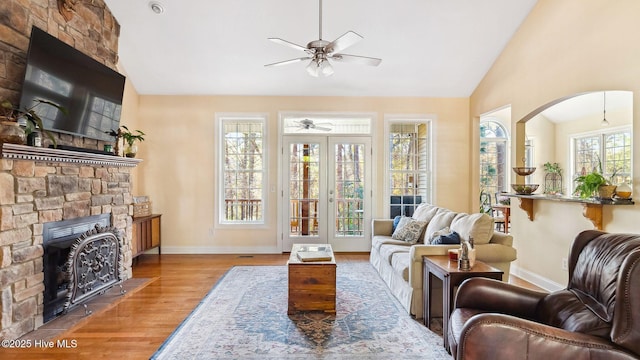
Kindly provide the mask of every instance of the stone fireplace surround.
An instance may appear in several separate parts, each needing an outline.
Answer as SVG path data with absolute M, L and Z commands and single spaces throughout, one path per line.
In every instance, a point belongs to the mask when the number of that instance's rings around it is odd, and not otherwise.
M 132 215 L 131 170 L 142 160 L 113 156 L 7 144 L 2 144 L 0 165 L 0 339 L 15 339 L 40 327 L 43 323 L 43 229 L 44 223 L 102 214 L 110 214 L 112 226 L 122 231 L 124 235 L 124 279 L 132 277 L 131 262 Z

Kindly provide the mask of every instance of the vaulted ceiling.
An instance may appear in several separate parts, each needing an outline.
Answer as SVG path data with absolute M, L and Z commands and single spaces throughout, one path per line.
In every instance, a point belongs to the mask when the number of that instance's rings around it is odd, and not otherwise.
M 264 67 L 265 64 L 305 56 L 304 52 L 270 42 L 267 38 L 278 37 L 303 46 L 319 37 L 318 0 L 156 0 L 165 10 L 159 14 L 153 12 L 149 1 L 105 0 L 121 26 L 119 50 L 120 62 L 139 94 L 267 95 L 466 97 L 470 95 L 535 4 L 537 0 L 323 0 L 322 39 L 330 41 L 351 30 L 365 37 L 343 53 L 381 58 L 382 62 L 377 68 L 348 63 L 334 63 L 335 74 L 329 77 L 313 78 L 305 71 L 306 61 L 277 67 Z

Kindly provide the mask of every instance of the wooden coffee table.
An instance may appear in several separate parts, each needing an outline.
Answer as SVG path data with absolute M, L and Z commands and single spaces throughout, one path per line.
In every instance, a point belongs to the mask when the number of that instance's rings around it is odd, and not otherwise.
M 464 280 L 474 277 L 486 277 L 502 281 L 503 271 L 490 266 L 485 263 L 476 260 L 475 265 L 470 270 L 466 271 L 458 270 L 458 261 L 451 261 L 448 256 L 423 256 L 423 292 L 424 318 L 425 326 L 430 327 L 431 317 L 431 298 L 433 281 L 432 275 L 442 280 L 443 284 L 443 331 L 444 347 L 449 351 L 448 335 L 449 319 L 453 308 L 454 294 L 455 288 L 461 284 Z
M 336 313 L 336 266 L 335 257 L 330 245 L 326 244 L 294 244 L 287 264 L 288 268 L 288 314 L 292 314 L 298 311 L 323 311 L 327 313 Z M 312 261 L 304 262 L 299 259 L 297 253 L 300 251 L 312 251 L 318 248 L 324 248 L 330 255 L 331 260 L 325 261 Z

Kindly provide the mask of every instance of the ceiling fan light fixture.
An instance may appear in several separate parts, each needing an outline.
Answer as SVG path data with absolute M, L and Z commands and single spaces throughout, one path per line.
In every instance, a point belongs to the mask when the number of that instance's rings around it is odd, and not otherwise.
M 309 75 L 313 76 L 314 77 L 319 77 L 320 73 L 320 67 L 318 63 L 315 59 L 312 59 L 307 66 L 306 69 Z
M 376 66 L 380 65 L 381 59 L 355 55 L 341 54 L 342 51 L 363 39 L 362 36 L 352 31 L 348 31 L 331 42 L 322 39 L 322 0 L 319 0 L 319 38 L 308 43 L 306 47 L 280 38 L 273 37 L 268 39 L 276 43 L 287 46 L 306 53 L 306 56 L 293 59 L 266 64 L 265 67 L 277 66 L 309 60 L 311 60 L 306 69 L 309 74 L 314 77 L 324 77 L 334 75 L 334 70 L 331 64 L 331 60 L 354 63 L 363 65 Z
M 322 60 L 319 64 L 318 66 L 322 75 L 326 77 L 330 76 L 334 74 L 334 70 L 331 64 L 326 60 Z

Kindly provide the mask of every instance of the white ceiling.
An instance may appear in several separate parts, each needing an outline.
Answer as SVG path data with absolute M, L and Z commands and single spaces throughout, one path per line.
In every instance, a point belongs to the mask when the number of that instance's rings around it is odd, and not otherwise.
M 306 73 L 304 63 L 265 68 L 264 64 L 300 57 L 305 53 L 267 41 L 267 37 L 279 37 L 303 46 L 318 38 L 318 0 L 158 0 L 166 10 L 160 16 L 151 11 L 148 0 L 104 0 L 121 26 L 119 52 L 121 64 L 139 94 L 263 95 L 468 97 L 473 91 L 536 2 L 531 0 L 323 0 L 323 39 L 330 42 L 350 29 L 363 36 L 363 40 L 343 53 L 382 58 L 381 66 L 373 67 L 344 63 L 334 63 L 335 74 L 327 78 L 313 78 Z
M 605 108 L 605 92 L 592 92 L 572 97 L 552 106 L 540 113 L 549 120 L 556 123 L 567 122 L 585 118 L 597 114 L 603 117 Z M 628 110 L 630 114 L 633 105 L 633 93 L 629 91 L 606 91 L 606 108 L 607 114 L 623 110 Z

